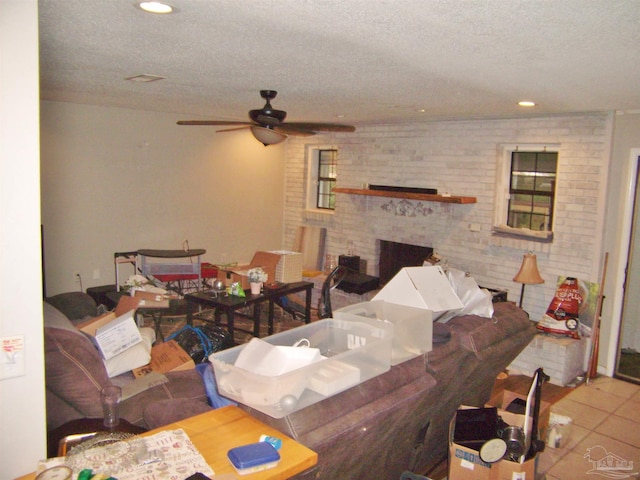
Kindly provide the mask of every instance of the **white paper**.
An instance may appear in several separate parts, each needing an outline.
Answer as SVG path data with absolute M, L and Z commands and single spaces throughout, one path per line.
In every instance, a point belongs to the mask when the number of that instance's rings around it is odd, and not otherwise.
M 134 311 L 132 310 L 117 318 L 97 330 L 95 338 L 105 360 L 107 360 L 137 344 L 142 342 L 142 337 L 137 327 L 133 317 Z
M 256 374 L 267 376 L 277 376 L 314 363 L 322 359 L 320 352 L 317 348 L 301 347 L 275 346 L 258 338 L 252 338 L 250 342 L 242 349 L 234 364 L 236 367 L 241 368 Z

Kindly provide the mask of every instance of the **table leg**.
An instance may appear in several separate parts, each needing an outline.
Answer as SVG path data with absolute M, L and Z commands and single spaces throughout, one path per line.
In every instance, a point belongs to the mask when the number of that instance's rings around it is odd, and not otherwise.
M 187 325 L 192 326 L 193 322 L 193 314 L 195 306 L 196 305 L 192 302 L 186 302 L 186 321 Z
M 259 338 L 260 336 L 260 302 L 258 302 L 254 304 L 253 320 L 254 322 L 254 330 L 253 332 L 255 337 Z
M 309 285 L 306 289 L 305 315 L 305 323 L 308 324 L 311 322 L 311 311 L 312 289 L 312 285 Z
M 160 339 L 163 343 L 165 341 L 161 330 L 161 326 L 162 314 L 158 312 L 154 312 L 153 314 L 152 312 L 152 318 L 154 322 L 155 326 L 156 337 Z
M 273 299 L 269 299 L 268 312 L 268 334 L 271 335 L 274 333 L 274 303 Z
M 234 335 L 234 313 L 233 309 L 230 309 L 226 311 L 227 319 L 227 326 L 231 337 L 231 341 L 235 344 Z M 218 313 L 216 309 L 216 314 Z

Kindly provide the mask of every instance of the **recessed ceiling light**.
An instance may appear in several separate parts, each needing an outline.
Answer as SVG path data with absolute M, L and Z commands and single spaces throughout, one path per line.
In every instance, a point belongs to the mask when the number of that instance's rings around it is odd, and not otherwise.
M 138 7 L 143 10 L 150 13 L 165 14 L 172 13 L 175 9 L 170 5 L 165 3 L 154 1 L 149 1 L 143 2 L 138 3 Z
M 142 75 L 138 75 L 126 78 L 126 80 L 145 83 L 166 79 L 166 77 L 162 76 L 146 74 L 140 74 Z
M 533 107 L 536 105 L 535 102 L 527 100 L 523 100 L 523 101 L 518 102 L 518 105 L 522 107 Z

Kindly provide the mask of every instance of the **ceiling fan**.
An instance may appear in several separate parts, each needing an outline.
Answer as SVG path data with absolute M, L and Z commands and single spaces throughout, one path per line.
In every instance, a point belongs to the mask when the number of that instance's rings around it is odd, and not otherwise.
M 273 90 L 261 90 L 259 95 L 266 100 L 265 106 L 260 109 L 249 110 L 249 116 L 252 122 L 207 120 L 188 120 L 178 121 L 177 125 L 216 126 L 237 126 L 233 128 L 218 130 L 218 132 L 234 131 L 247 128 L 251 130 L 255 138 L 266 146 L 279 143 L 286 139 L 287 135 L 302 136 L 311 136 L 321 131 L 342 132 L 354 132 L 356 127 L 348 125 L 329 123 L 297 122 L 285 122 L 286 115 L 285 111 L 273 109 L 270 102 L 278 93 Z

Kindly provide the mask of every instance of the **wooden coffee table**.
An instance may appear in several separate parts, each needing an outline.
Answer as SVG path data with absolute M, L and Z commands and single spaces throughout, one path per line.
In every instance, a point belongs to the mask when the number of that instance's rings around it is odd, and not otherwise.
M 314 466 L 318 459 L 317 453 L 271 427 L 267 426 L 238 407 L 232 406 L 227 406 L 173 423 L 165 426 L 142 434 L 141 436 L 149 436 L 165 430 L 183 429 L 198 450 L 217 475 L 232 474 L 236 477 L 240 478 L 226 456 L 229 449 L 243 445 L 257 442 L 262 434 L 280 438 L 284 443 L 279 451 L 281 459 L 277 467 L 252 474 L 242 478 L 261 480 L 265 479 L 276 480 L 287 479 Z M 35 479 L 35 472 L 17 479 L 20 480 Z

